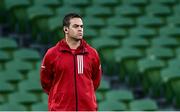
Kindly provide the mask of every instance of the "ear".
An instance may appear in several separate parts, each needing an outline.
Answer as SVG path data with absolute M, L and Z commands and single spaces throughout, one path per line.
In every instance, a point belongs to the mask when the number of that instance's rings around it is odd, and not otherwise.
M 67 30 L 68 32 L 68 29 L 65 25 L 63 28 L 63 29 L 65 33 L 68 33 Z

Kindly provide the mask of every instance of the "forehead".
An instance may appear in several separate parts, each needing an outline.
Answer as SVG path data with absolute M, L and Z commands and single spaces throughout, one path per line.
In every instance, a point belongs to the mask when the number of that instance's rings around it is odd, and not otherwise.
M 74 25 L 75 24 L 79 25 L 83 25 L 82 19 L 80 18 L 73 18 L 71 19 L 70 20 L 70 25 Z

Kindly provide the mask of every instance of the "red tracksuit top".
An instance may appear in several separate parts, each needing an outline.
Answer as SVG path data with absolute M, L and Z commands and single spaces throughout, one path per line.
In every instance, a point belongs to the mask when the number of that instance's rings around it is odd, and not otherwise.
M 48 95 L 48 108 L 51 112 L 51 110 L 76 111 L 91 110 L 97 110 L 97 105 L 96 101 L 95 90 L 99 87 L 102 72 L 101 69 L 100 62 L 98 54 L 95 49 L 91 47 L 82 39 L 81 42 L 80 46 L 76 49 L 74 53 L 72 53 L 70 48 L 67 44 L 65 40 L 66 39 L 63 39 L 54 46 L 47 51 L 42 62 L 40 73 L 41 84 L 43 89 Z

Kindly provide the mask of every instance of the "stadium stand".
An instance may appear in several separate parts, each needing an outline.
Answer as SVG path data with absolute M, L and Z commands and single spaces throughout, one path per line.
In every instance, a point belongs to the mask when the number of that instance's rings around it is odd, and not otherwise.
M 179 16 L 180 8 L 180 0 L 73 0 L 1 0 L 0 7 L 0 92 L 0 111 L 48 111 L 47 105 L 48 97 L 43 91 L 40 85 L 39 71 L 43 55 L 44 55 L 48 48 L 55 44 L 58 40 L 63 38 L 62 25 L 62 20 L 65 14 L 71 12 L 79 13 L 83 17 L 85 38 L 92 46 L 96 48 L 100 55 L 103 71 L 103 75 L 101 83 L 96 93 L 97 101 L 99 106 L 98 110 L 107 111 L 123 110 L 128 111 L 165 111 L 163 110 L 173 111 L 180 110 L 180 27 Z

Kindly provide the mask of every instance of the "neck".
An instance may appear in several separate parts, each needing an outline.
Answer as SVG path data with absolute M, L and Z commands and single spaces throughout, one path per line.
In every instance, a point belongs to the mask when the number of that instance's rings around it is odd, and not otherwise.
M 70 48 L 73 49 L 77 49 L 80 45 L 81 41 L 76 39 L 66 37 L 66 41 Z

